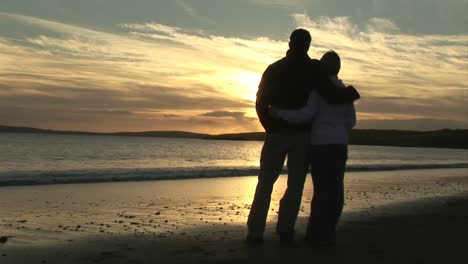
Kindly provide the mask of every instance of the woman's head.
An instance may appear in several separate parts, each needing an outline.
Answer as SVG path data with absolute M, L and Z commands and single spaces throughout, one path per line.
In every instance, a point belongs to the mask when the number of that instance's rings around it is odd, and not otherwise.
M 335 51 L 331 50 L 330 50 L 323 55 L 320 60 L 324 65 L 329 75 L 338 75 L 339 72 L 341 67 L 341 61 L 339 56 Z

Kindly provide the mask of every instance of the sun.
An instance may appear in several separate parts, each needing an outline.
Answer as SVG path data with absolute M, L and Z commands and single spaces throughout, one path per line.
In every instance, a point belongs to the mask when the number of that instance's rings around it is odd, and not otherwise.
M 245 69 L 235 69 L 233 70 L 229 70 L 214 76 L 210 76 L 209 82 L 216 84 L 218 84 L 222 92 L 233 99 L 237 99 L 243 101 L 249 101 L 253 107 L 256 100 L 256 95 L 258 88 L 259 83 L 261 79 L 261 74 L 256 72 L 244 70 Z
M 242 98 L 249 100 L 253 102 L 256 100 L 256 95 L 258 88 L 259 83 L 261 79 L 261 75 L 259 73 L 255 73 L 247 71 L 239 71 L 237 75 L 237 81 L 238 81 L 240 85 L 239 94 Z

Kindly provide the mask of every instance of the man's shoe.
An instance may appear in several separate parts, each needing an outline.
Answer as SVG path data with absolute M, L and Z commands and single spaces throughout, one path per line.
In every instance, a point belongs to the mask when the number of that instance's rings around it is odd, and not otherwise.
M 278 233 L 280 240 L 280 244 L 283 246 L 291 246 L 295 245 L 295 239 L 294 241 L 295 233 L 293 232 L 280 232 Z

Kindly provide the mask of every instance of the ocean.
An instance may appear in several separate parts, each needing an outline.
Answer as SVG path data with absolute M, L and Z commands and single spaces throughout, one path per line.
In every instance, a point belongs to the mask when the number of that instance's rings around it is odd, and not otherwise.
M 1 133 L 0 138 L 0 186 L 66 183 L 76 183 L 180 179 L 218 177 L 249 176 L 258 175 L 259 157 L 263 142 L 243 141 L 228 141 L 117 136 L 40 134 L 28 133 Z M 416 148 L 369 146 L 358 146 L 350 145 L 347 171 L 378 171 L 447 168 L 468 168 L 468 150 L 452 149 Z

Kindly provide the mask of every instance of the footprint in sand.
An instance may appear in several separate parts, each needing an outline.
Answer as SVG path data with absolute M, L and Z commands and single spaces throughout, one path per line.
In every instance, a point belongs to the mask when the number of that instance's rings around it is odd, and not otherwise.
M 0 239 L 0 244 L 5 244 L 9 239 L 10 238 L 14 237 L 12 236 L 1 236 Z

